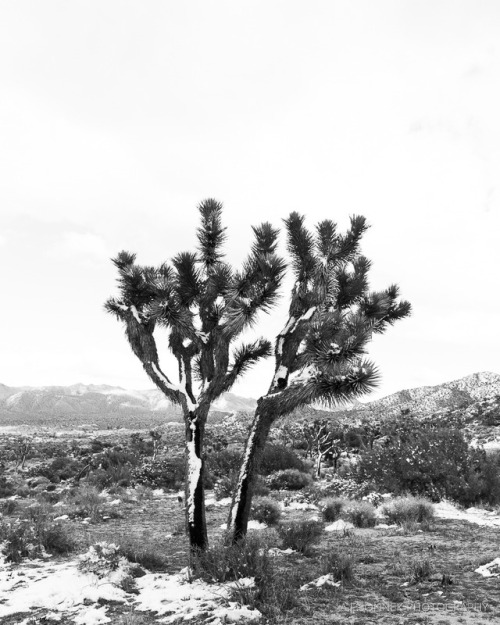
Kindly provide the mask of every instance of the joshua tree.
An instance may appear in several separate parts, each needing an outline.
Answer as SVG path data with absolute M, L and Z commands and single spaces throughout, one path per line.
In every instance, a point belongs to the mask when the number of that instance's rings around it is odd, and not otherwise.
M 119 298 L 107 300 L 106 309 L 124 323 L 126 335 L 133 352 L 141 362 L 146 373 L 168 400 L 181 406 L 185 424 L 186 476 L 185 498 L 187 531 L 192 549 L 203 549 L 207 547 L 203 478 L 204 471 L 203 442 L 206 421 L 210 406 L 221 394 L 229 390 L 238 378 L 256 362 L 272 353 L 270 341 L 260 339 L 234 347 L 235 342 L 244 330 L 253 324 L 259 311 L 268 311 L 275 303 L 285 267 L 283 260 L 276 255 L 278 231 L 266 223 L 254 228 L 254 243 L 241 271 L 235 272 L 223 259 L 222 248 L 226 235 L 221 222 L 222 204 L 210 199 L 199 205 L 201 224 L 197 232 L 198 252 L 183 252 L 158 268 L 136 265 L 134 253 L 121 252 L 113 261 L 118 270 Z M 154 330 L 158 325 L 169 330 L 168 348 L 177 361 L 179 383 L 161 369 Z
M 302 405 L 318 401 L 333 404 L 341 403 L 369 392 L 378 382 L 378 373 L 373 363 L 363 358 L 367 345 L 375 333 L 383 333 L 387 327 L 410 313 L 410 303 L 398 300 L 398 287 L 394 285 L 381 292 L 369 292 L 367 278 L 371 262 L 359 253 L 359 242 L 367 227 L 364 216 L 352 216 L 349 230 L 344 235 L 338 234 L 336 224 L 329 220 L 319 223 L 314 235 L 304 227 L 304 217 L 294 212 L 285 221 L 288 243 L 295 279 L 291 294 L 288 319 L 275 344 L 275 373 L 267 394 L 260 398 L 248 437 L 228 520 L 228 526 L 235 541 L 246 534 L 255 477 L 272 422 Z

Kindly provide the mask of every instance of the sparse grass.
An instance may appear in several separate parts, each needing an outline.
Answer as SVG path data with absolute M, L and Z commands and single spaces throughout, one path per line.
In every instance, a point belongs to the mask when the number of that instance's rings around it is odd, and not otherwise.
M 419 558 L 412 559 L 409 564 L 409 569 L 411 580 L 416 583 L 423 581 L 429 578 L 433 571 L 433 568 L 429 558 L 421 557 L 417 557 Z

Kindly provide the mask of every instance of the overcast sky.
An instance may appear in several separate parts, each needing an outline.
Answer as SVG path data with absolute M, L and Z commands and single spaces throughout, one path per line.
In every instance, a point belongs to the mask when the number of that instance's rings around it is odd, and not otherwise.
M 223 201 L 228 229 L 228 259 L 240 264 L 247 250 L 251 225 L 268 219 L 276 225 L 294 209 L 307 215 L 309 226 L 327 217 L 346 227 L 350 213 L 364 214 L 371 225 L 362 249 L 373 262 L 371 286 L 381 289 L 396 281 L 413 305 L 413 315 L 373 341 L 370 356 L 378 363 L 383 379 L 376 397 L 404 388 L 440 383 L 478 371 L 500 371 L 500 196 L 500 2 L 492 1 L 255 1 L 46 1 L 3 0 L 0 4 L 0 247 L 2 295 L 0 309 L 0 382 L 10 385 L 104 383 L 139 389 L 152 386 L 128 346 L 119 323 L 103 312 L 103 301 L 115 292 L 115 272 L 108 258 L 123 248 L 137 253 L 139 262 L 156 264 L 195 244 L 196 206 L 206 196 Z M 234 391 L 255 398 L 269 386 L 273 365 L 272 359 L 256 368 Z M 286 297 L 281 306 L 261 322 L 260 331 L 271 338 L 285 323 Z

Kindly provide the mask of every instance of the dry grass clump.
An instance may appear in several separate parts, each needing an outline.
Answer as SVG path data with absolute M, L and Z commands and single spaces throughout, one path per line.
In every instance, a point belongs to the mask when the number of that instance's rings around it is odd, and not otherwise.
M 433 505 L 428 499 L 421 497 L 406 496 L 395 498 L 389 501 L 382 506 L 382 512 L 388 519 L 392 523 L 410 527 L 416 523 L 430 523 L 434 518 L 434 509 Z
M 302 521 L 294 521 L 282 524 L 277 526 L 277 530 L 282 541 L 283 549 L 291 548 L 304 554 L 308 555 L 312 552 L 313 546 L 319 542 L 323 533 L 323 525 L 321 522 L 312 520 L 304 520 Z
M 375 507 L 370 503 L 366 501 L 352 501 L 347 503 L 343 506 L 342 513 L 342 517 L 352 523 L 355 527 L 362 528 L 374 527 L 376 522 L 376 516 Z

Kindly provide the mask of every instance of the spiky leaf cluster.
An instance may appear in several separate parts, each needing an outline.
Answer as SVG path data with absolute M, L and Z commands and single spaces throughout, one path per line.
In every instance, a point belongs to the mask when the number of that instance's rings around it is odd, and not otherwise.
M 276 303 L 279 289 L 285 270 L 285 263 L 276 253 L 278 231 L 267 222 L 253 228 L 254 239 L 249 254 L 240 271 L 236 271 L 224 261 L 223 246 L 226 236 L 222 221 L 222 205 L 211 198 L 199 204 L 200 225 L 197 231 L 198 252 L 184 252 L 176 255 L 171 261 L 156 268 L 138 265 L 134 254 L 121 252 L 113 261 L 118 270 L 119 297 L 108 300 L 104 307 L 125 323 L 127 336 L 134 352 L 141 360 L 150 377 L 174 401 L 182 403 L 182 392 L 194 402 L 193 383 L 196 378 L 203 390 L 200 400 L 210 403 L 230 387 L 252 364 L 271 353 L 271 343 L 262 339 L 231 351 L 232 346 L 244 330 L 254 323 L 259 312 L 268 310 Z M 178 361 L 181 387 L 174 385 L 160 370 L 153 332 L 156 326 L 166 327 L 169 332 L 168 346 Z M 168 381 L 161 386 L 162 379 Z
M 399 288 L 393 285 L 381 292 L 370 292 L 368 275 L 371 263 L 360 251 L 360 242 L 368 227 L 363 216 L 352 216 L 346 233 L 340 234 L 335 223 L 330 220 L 321 221 L 313 234 L 305 226 L 303 216 L 293 212 L 285 222 L 288 244 L 295 280 L 291 296 L 288 322 L 278 337 L 275 348 L 276 366 L 274 379 L 265 401 L 279 414 L 285 414 L 304 404 L 318 401 L 333 404 L 345 402 L 369 392 L 376 386 L 379 376 L 375 365 L 366 358 L 367 346 L 375 333 L 382 333 L 390 325 L 410 314 L 410 303 L 399 300 Z

